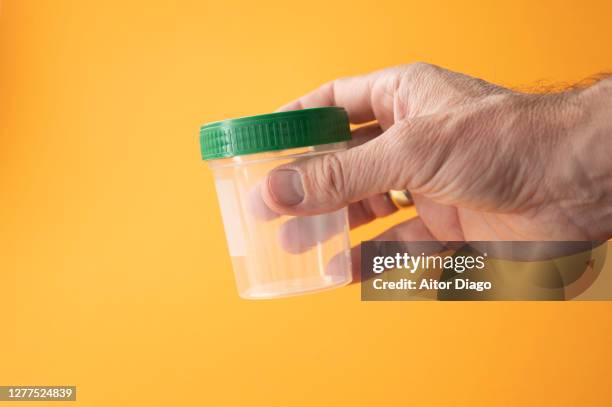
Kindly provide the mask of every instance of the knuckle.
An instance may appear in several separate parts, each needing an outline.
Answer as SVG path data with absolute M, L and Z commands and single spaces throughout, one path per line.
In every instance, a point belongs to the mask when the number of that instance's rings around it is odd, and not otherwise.
M 438 71 L 439 68 L 437 66 L 424 62 L 415 62 L 405 66 L 404 72 L 407 77 L 417 79 L 427 76 L 431 75 Z
M 323 156 L 319 166 L 317 185 L 319 191 L 323 192 L 323 196 L 330 198 L 338 198 L 344 195 L 346 188 L 346 181 L 343 166 L 341 161 L 336 153 L 330 153 Z
M 398 102 L 403 106 L 406 111 L 405 117 L 414 117 L 428 112 L 431 108 L 431 101 L 438 98 L 436 90 L 440 83 L 440 73 L 442 69 L 434 65 L 422 62 L 417 62 L 405 66 L 400 76 L 399 87 L 401 89 Z

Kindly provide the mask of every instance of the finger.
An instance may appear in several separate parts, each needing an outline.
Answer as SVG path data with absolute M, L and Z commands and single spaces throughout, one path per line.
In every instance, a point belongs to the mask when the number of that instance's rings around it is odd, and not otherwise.
M 344 231 L 344 217 L 336 217 L 321 219 L 326 214 L 317 216 L 299 216 L 289 219 L 280 226 L 278 238 L 280 244 L 283 249 L 290 253 L 296 254 L 306 252 L 320 243 L 327 241 L 340 233 Z M 385 216 L 397 211 L 397 207 L 393 204 L 387 194 L 381 194 L 360 201 L 349 206 L 349 222 L 351 229 L 369 222 L 377 218 Z M 326 226 L 321 227 L 322 223 Z
M 295 254 L 304 252 L 316 246 L 318 243 L 325 242 L 344 230 L 344 222 L 340 222 L 334 223 L 326 222 L 325 227 L 321 227 L 320 216 L 300 216 L 294 217 L 288 220 L 280 226 L 279 235 L 279 241 L 284 250 Z M 352 204 L 348 208 L 350 229 L 352 229 L 372 221 L 378 218 L 390 215 L 398 210 L 386 193 L 373 196 Z
M 435 241 L 437 240 L 430 232 L 420 217 L 415 217 L 392 227 L 371 240 L 378 241 Z M 353 283 L 361 282 L 361 244 L 351 248 L 351 263 L 353 279 Z M 343 266 L 343 258 L 344 254 L 337 254 L 330 262 L 326 271 L 330 274 L 339 274 L 339 268 Z
M 344 224 L 326 224 L 325 228 L 320 227 L 316 216 L 298 217 L 287 220 L 279 229 L 279 241 L 282 248 L 291 253 L 301 253 L 310 249 L 320 242 L 326 241 L 344 230 Z M 349 223 L 352 228 L 369 222 L 379 217 L 383 217 L 395 212 L 397 208 L 386 193 L 374 196 L 355 203 L 349 206 Z M 382 131 L 377 124 L 360 127 L 353 131 L 351 143 L 355 146 L 362 144 L 380 135 Z M 281 215 L 269 209 L 259 194 L 258 211 L 259 219 L 271 219 Z M 259 208 L 263 205 L 266 209 Z
M 337 79 L 327 83 L 321 86 L 317 89 L 281 107 L 278 111 L 284 111 L 327 106 L 340 106 L 345 108 L 349 114 L 349 118 L 352 123 L 362 123 L 374 120 L 376 118 L 375 109 L 372 103 L 373 98 L 372 93 L 375 81 L 382 77 L 389 76 L 389 79 L 399 71 L 397 68 L 389 68 L 364 75 Z
M 250 213 L 255 219 L 263 221 L 268 221 L 276 218 L 280 216 L 280 214 L 270 209 L 266 204 L 262 198 L 261 190 L 262 188 L 262 183 L 258 182 L 248 193 L 248 200 L 247 205 Z
M 390 215 L 398 210 L 396 206 L 391 200 L 386 192 L 362 200 L 349 205 L 349 221 L 351 229 L 370 222 L 378 218 Z M 383 131 L 378 124 L 373 124 L 356 129 L 353 132 L 352 139 L 349 145 L 352 147 L 360 145 L 365 143 L 380 135 Z
M 293 215 L 313 215 L 332 211 L 370 196 L 386 192 L 391 189 L 405 189 L 401 175 L 405 160 L 400 142 L 404 127 L 403 123 L 398 123 L 381 135 L 357 147 L 351 149 L 281 166 L 271 171 L 266 178 L 262 190 L 262 196 L 267 205 L 275 212 Z
M 419 217 L 425 221 L 433 236 L 442 241 L 461 241 L 465 240 L 462 227 L 456 207 L 438 203 L 430 199 L 418 194 L 413 194 L 416 209 Z
M 280 227 L 278 236 L 281 247 L 286 251 L 290 253 L 297 254 L 305 252 L 311 249 L 320 243 L 324 242 L 345 231 L 345 216 L 330 216 L 326 215 L 306 216 L 300 216 L 292 218 L 283 223 Z
M 383 131 L 377 122 L 371 124 L 362 126 L 352 131 L 351 136 L 351 140 L 348 141 L 348 147 L 351 148 L 364 144 L 369 141 L 381 135 Z
M 376 119 L 370 102 L 371 98 L 371 89 L 374 78 L 371 74 L 365 76 L 337 79 L 321 86 L 315 90 L 286 105 L 282 106 L 278 111 L 285 111 L 328 106 L 339 106 L 343 107 L 348 111 L 349 119 L 352 123 L 362 123 Z
M 349 205 L 349 223 L 352 229 L 370 222 L 375 219 L 390 215 L 398 209 L 391 200 L 386 192 L 384 193 L 375 195 Z M 366 143 L 376 137 L 380 136 L 382 130 L 379 125 L 377 123 L 361 127 L 353 131 L 353 138 L 349 143 L 349 147 L 355 147 Z
M 251 213 L 256 219 L 266 221 L 274 219 L 281 215 L 269 208 L 264 201 L 261 194 L 262 182 L 259 182 L 250 190 L 247 204 Z M 359 128 L 352 131 L 352 137 L 349 143 L 349 148 L 363 144 L 372 139 L 378 136 L 382 133 L 382 129 L 376 124 L 370 124 Z M 384 208 L 381 207 L 381 204 L 374 202 L 373 207 L 376 211 L 385 212 Z
M 390 215 L 398 210 L 397 206 L 392 201 L 387 193 L 378 194 L 354 203 L 349 204 L 349 220 L 350 228 L 352 229 L 370 222 L 376 219 Z

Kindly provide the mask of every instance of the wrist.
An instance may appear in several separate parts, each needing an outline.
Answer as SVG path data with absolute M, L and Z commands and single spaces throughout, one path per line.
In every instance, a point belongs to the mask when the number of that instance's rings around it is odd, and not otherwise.
M 612 77 L 585 89 L 563 93 L 565 107 L 561 110 L 559 119 L 565 129 L 560 146 L 561 155 L 555 159 L 556 178 L 562 180 L 559 204 L 570 216 L 570 221 L 574 222 L 584 230 L 589 239 L 608 239 L 612 234 L 612 158 L 612 109 Z

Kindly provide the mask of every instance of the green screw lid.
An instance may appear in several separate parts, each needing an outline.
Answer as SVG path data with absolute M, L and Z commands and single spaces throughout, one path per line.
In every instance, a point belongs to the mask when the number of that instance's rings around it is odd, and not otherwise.
M 203 125 L 200 130 L 200 140 L 202 159 L 207 160 L 231 157 L 241 155 L 309 146 L 345 141 L 351 139 L 351 135 L 347 111 L 340 107 L 323 107 L 251 116 L 215 122 Z

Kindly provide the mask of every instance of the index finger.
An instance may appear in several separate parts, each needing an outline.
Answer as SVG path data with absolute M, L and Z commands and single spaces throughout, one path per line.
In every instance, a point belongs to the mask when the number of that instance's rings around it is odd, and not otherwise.
M 372 101 L 372 95 L 375 82 L 384 74 L 390 73 L 394 68 L 390 68 L 363 75 L 337 79 L 329 82 L 321 86 L 315 90 L 281 107 L 276 111 L 286 111 L 318 107 L 335 106 L 343 107 L 347 110 L 351 123 L 358 124 L 368 122 L 376 119 L 375 108 Z

